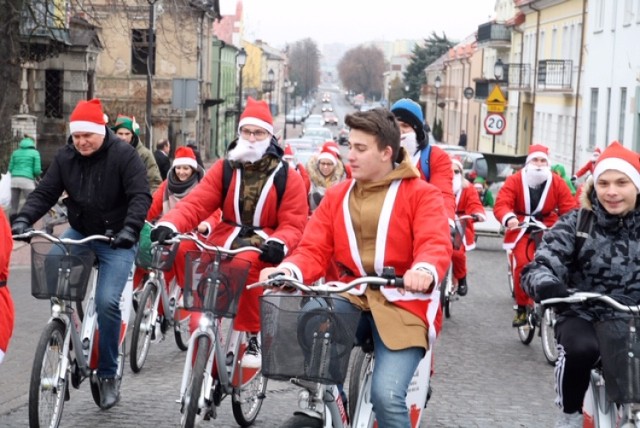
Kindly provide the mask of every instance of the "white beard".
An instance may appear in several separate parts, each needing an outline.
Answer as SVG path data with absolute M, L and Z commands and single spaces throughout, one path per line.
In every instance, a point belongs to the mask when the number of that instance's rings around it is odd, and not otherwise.
M 453 181 L 453 188 L 454 194 L 458 194 L 462 187 L 462 178 L 461 174 L 454 174 Z
M 248 162 L 252 163 L 257 161 L 262 158 L 270 143 L 270 138 L 260 141 L 251 142 L 239 136 L 236 146 L 228 154 L 228 158 L 233 161 Z
M 546 181 L 551 178 L 551 172 L 549 166 L 540 167 L 536 167 L 532 165 L 527 165 L 525 168 L 526 185 L 530 187 L 538 187 Z
M 401 134 L 401 146 L 405 148 L 409 154 L 411 156 L 415 154 L 417 147 L 417 140 L 415 132 L 408 132 L 410 133 Z

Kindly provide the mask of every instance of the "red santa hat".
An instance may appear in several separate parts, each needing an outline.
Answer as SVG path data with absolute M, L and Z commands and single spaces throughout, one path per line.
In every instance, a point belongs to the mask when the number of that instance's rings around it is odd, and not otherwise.
M 180 165 L 184 165 L 189 166 L 197 170 L 198 166 L 194 152 L 191 148 L 182 146 L 177 148 L 175 152 L 175 157 L 171 167 L 175 167 Z
M 318 162 L 322 160 L 327 160 L 332 161 L 333 165 L 337 165 L 338 160 L 337 156 L 335 152 L 331 147 L 326 145 L 326 143 L 324 144 L 322 148 L 321 152 L 318 156 Z
M 545 146 L 539 144 L 535 144 L 530 146 L 527 158 L 526 159 L 526 163 L 528 163 L 534 158 L 543 158 L 547 160 L 548 161 L 549 160 L 548 153 L 548 148 Z
M 323 143 L 322 150 L 323 152 L 325 149 L 329 150 L 334 153 L 335 157 L 339 159 L 341 158 L 341 155 L 338 144 L 334 141 L 332 140 L 328 140 Z
M 294 156 L 294 152 L 290 144 L 286 144 L 285 147 L 284 152 L 284 156 L 288 156 L 292 157 Z
M 593 174 L 594 178 L 594 182 L 597 182 L 599 176 L 607 170 L 615 170 L 623 173 L 629 177 L 640 194 L 640 155 L 637 153 L 626 148 L 618 142 L 614 141 L 603 151 L 596 162 Z
M 596 148 L 592 154 L 591 159 L 592 162 L 596 162 L 599 157 L 600 156 L 602 152 L 600 148 Z
M 71 134 L 79 132 L 87 132 L 102 135 L 106 135 L 106 126 L 105 115 L 101 103 L 99 99 L 93 99 L 89 100 L 80 100 L 71 114 L 70 119 L 69 128 Z
M 461 158 L 458 156 L 452 156 L 451 159 L 453 165 L 458 167 L 461 170 L 459 171 L 464 171 L 464 170 Z
M 246 106 L 244 111 L 240 117 L 238 131 L 245 125 L 254 125 L 263 128 L 271 134 L 274 134 L 273 119 L 268 104 L 264 101 L 258 101 L 248 96 Z

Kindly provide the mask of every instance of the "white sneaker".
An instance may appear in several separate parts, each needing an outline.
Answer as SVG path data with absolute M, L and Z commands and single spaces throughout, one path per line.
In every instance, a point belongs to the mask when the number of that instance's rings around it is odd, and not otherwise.
M 261 369 L 261 353 L 260 348 L 257 337 L 254 336 L 249 338 L 249 342 L 241 362 L 241 367 L 246 368 Z
M 580 412 L 570 413 L 572 414 L 565 413 L 561 411 L 557 419 L 555 424 L 555 428 L 583 428 L 583 416 Z

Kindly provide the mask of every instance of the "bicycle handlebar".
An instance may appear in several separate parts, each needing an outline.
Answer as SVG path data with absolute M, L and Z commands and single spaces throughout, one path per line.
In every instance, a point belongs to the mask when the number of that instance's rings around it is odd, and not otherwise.
M 228 255 L 236 255 L 248 251 L 252 251 L 260 254 L 263 252 L 260 248 L 249 246 L 240 247 L 232 250 L 221 247 L 220 246 L 210 245 L 198 238 L 197 234 L 191 232 L 189 233 L 173 235 L 171 239 L 165 240 L 162 245 L 178 243 L 183 240 L 193 241 L 201 250 L 213 251 Z
M 65 244 L 83 244 L 88 242 L 97 240 L 107 242 L 111 242 L 113 238 L 105 235 L 97 234 L 91 235 L 80 239 L 62 238 L 57 237 L 46 232 L 45 231 L 32 229 L 22 234 L 13 235 L 13 239 L 26 239 L 31 238 L 37 236 L 45 238 L 51 242 Z
M 266 280 L 247 285 L 247 289 L 254 288 L 260 286 L 268 288 L 280 287 L 284 285 L 293 287 L 301 291 L 309 293 L 328 293 L 328 294 L 345 292 L 359 285 L 364 284 L 382 286 L 393 286 L 397 288 L 404 288 L 403 279 L 398 277 L 392 279 L 373 276 L 368 276 L 357 278 L 347 283 L 339 281 L 331 281 L 317 285 L 307 285 L 296 278 L 280 274 L 277 272 Z
M 582 304 L 588 301 L 596 301 L 604 303 L 617 310 L 623 312 L 636 314 L 640 313 L 640 305 L 623 305 L 611 297 L 600 293 L 590 292 L 576 292 L 567 297 L 561 297 L 545 299 L 540 302 L 543 307 L 565 303 L 570 304 L 580 303 Z

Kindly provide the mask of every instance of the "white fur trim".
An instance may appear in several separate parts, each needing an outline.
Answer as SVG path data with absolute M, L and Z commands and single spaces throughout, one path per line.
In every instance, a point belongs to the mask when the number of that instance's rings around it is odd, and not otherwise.
M 451 160 L 453 164 L 454 164 L 459 167 L 460 170 L 463 171 L 464 171 L 464 168 L 462 162 L 460 160 L 452 158 Z
M 87 121 L 73 121 L 69 123 L 70 134 L 73 134 L 79 132 L 87 132 L 102 135 L 106 135 L 106 129 L 105 125 Z
M 323 152 L 324 153 L 320 153 L 317 158 L 319 162 L 322 159 L 331 161 L 335 167 L 336 164 L 337 166 L 337 160 L 335 155 L 329 153 Z
M 594 182 L 598 180 L 599 175 L 608 170 L 615 170 L 623 173 L 629 177 L 637 189 L 640 193 L 640 172 L 628 162 L 620 158 L 608 157 L 610 158 L 603 159 L 597 163 L 593 173 L 594 178 Z
M 303 279 L 302 273 L 299 267 L 292 263 L 288 262 L 284 262 L 277 266 L 277 268 L 285 268 L 291 271 L 293 274 L 299 281 L 304 282 L 304 277 Z
M 547 154 L 543 152 L 533 152 L 529 154 L 526 159 L 526 163 L 528 163 L 534 158 L 543 158 L 547 160 L 548 161 L 549 159 Z
M 238 128 L 238 133 L 243 125 L 253 125 L 258 126 L 264 129 L 273 135 L 274 131 L 273 125 L 260 119 L 253 117 L 247 117 L 240 120 Z
M 173 167 L 183 165 L 189 166 L 195 169 L 197 169 L 198 168 L 197 161 L 194 159 L 186 157 L 181 157 L 183 158 L 177 158 L 173 161 L 172 166 Z

